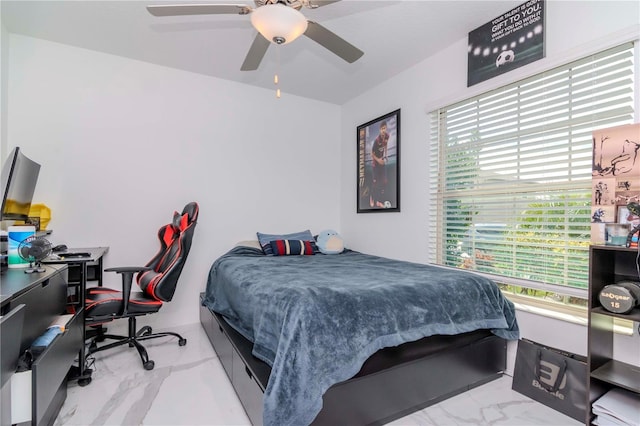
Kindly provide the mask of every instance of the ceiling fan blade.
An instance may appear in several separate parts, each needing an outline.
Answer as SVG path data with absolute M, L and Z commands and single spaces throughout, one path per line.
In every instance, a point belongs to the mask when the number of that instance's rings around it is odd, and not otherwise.
M 265 54 L 270 44 L 270 42 L 263 36 L 258 32 L 253 42 L 241 67 L 241 71 L 252 71 L 257 69 Z
M 314 8 L 325 6 L 334 3 L 341 1 L 342 0 L 309 0 L 309 7 Z
M 316 42 L 348 62 L 352 63 L 359 59 L 364 53 L 364 52 L 354 46 L 334 33 L 317 23 L 312 21 L 308 21 L 308 27 L 304 34 Z
M 244 15 L 249 13 L 253 10 L 249 6 L 243 5 L 217 4 L 183 4 L 181 5 L 151 5 L 147 6 L 147 10 L 154 16 L 169 16 L 192 15 L 221 14 L 237 14 Z

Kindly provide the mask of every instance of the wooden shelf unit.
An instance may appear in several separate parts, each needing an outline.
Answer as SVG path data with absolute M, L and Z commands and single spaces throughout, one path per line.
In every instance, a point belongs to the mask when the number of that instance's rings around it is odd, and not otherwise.
M 640 394 L 640 366 L 632 365 L 616 360 L 613 351 L 614 329 L 614 318 L 621 318 L 640 322 L 640 307 L 636 307 L 630 312 L 626 314 L 619 314 L 607 311 L 602 306 L 599 300 L 599 292 L 607 285 L 626 280 L 639 282 L 637 265 L 639 254 L 638 249 L 615 246 L 592 245 L 590 249 L 589 272 L 588 337 L 589 408 L 595 400 L 612 388 L 620 388 Z M 585 419 L 587 425 L 591 424 L 593 417 L 590 408 Z

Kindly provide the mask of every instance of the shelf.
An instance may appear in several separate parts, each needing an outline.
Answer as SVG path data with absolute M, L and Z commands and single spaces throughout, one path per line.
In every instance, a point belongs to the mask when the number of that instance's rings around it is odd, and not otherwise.
M 597 250 L 617 251 L 622 252 L 634 252 L 634 253 L 639 251 L 638 247 L 627 247 L 623 246 L 607 245 L 599 245 L 595 244 L 590 246 L 592 249 Z
M 626 314 L 621 314 L 615 313 L 608 311 L 601 307 L 597 307 L 592 309 L 592 313 L 610 316 L 613 317 L 633 321 L 640 322 L 640 308 L 636 307 L 630 312 Z
M 591 372 L 591 377 L 596 378 L 600 380 L 636 393 L 640 393 L 640 367 L 628 364 L 615 360 L 611 360 L 597 369 Z
M 599 246 L 591 245 L 590 249 L 589 270 L 589 297 L 588 358 L 588 371 L 590 371 L 587 395 L 589 407 L 610 389 L 618 388 L 640 394 L 640 366 L 636 363 L 630 364 L 615 360 L 614 341 L 614 319 L 640 322 L 640 307 L 636 306 L 627 314 L 610 312 L 604 308 L 599 299 L 600 292 L 608 285 L 625 280 L 638 281 L 638 264 L 640 255 L 637 248 L 630 248 L 614 246 Z M 625 342 L 625 346 L 632 351 L 636 351 L 637 339 L 631 339 Z M 589 408 L 585 422 L 588 425 L 592 424 L 593 414 Z

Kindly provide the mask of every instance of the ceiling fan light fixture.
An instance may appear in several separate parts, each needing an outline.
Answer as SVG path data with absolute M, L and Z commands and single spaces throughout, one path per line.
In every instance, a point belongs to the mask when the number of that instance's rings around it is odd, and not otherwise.
M 307 21 L 303 14 L 294 8 L 280 4 L 269 4 L 256 8 L 251 14 L 251 21 L 256 30 L 268 40 L 276 44 L 286 44 L 292 42 L 306 31 L 307 27 Z

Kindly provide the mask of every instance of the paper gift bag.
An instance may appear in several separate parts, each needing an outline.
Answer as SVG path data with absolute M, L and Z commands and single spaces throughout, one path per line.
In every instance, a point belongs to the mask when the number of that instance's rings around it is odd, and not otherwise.
M 581 356 L 545 346 L 526 339 L 521 339 L 518 343 L 512 389 L 537 401 L 582 422 L 586 420 L 587 406 L 587 383 L 588 379 L 586 358 Z

